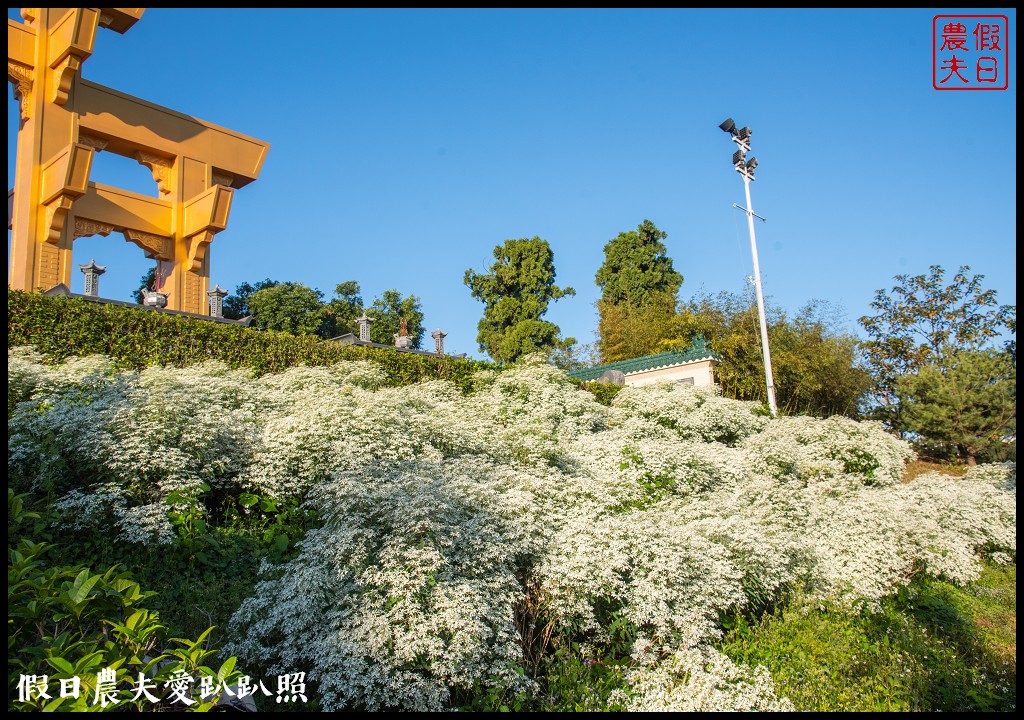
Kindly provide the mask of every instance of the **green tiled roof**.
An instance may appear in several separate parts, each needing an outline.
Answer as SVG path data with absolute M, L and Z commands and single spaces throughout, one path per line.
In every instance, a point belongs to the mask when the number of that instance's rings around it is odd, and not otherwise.
M 710 358 L 721 360 L 721 356 L 708 348 L 702 335 L 697 335 L 690 347 L 682 351 L 670 351 L 652 355 L 619 361 L 597 366 L 570 371 L 567 375 L 585 381 L 597 380 L 605 372 L 609 370 L 618 370 L 627 375 L 634 373 L 682 364 Z

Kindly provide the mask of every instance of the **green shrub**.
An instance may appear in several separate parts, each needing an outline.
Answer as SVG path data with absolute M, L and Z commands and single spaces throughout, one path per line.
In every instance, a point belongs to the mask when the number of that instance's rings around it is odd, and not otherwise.
M 230 658 L 214 671 L 206 662 L 216 651 L 203 647 L 213 627 L 203 632 L 198 639 L 169 638 L 158 614 L 142 605 L 156 594 L 144 590 L 116 565 L 99 574 L 81 566 L 50 565 L 45 558 L 53 546 L 21 537 L 13 547 L 8 539 L 8 684 L 9 690 L 8 711 L 97 710 L 153 709 L 154 698 L 169 709 L 208 710 L 217 704 L 225 683 L 233 683 L 239 674 L 234 668 L 235 658 Z M 208 697 L 176 699 L 167 692 L 174 679 L 187 677 L 192 683 L 207 675 L 211 691 Z M 24 508 L 25 496 L 8 491 L 9 531 L 40 516 Z
M 258 376 L 279 372 L 297 365 L 323 366 L 346 360 L 369 360 L 383 366 L 389 386 L 403 386 L 424 380 L 444 379 L 468 390 L 471 376 L 480 369 L 491 367 L 491 363 L 451 357 L 433 357 L 383 348 L 365 347 L 272 331 L 263 331 L 234 324 L 206 321 L 145 309 L 98 303 L 75 297 L 52 297 L 40 294 L 8 290 L 8 347 L 31 345 L 51 362 L 60 362 L 73 356 L 106 355 L 118 368 L 138 370 L 151 365 L 182 367 L 213 359 L 220 360 L 232 368 L 249 368 Z

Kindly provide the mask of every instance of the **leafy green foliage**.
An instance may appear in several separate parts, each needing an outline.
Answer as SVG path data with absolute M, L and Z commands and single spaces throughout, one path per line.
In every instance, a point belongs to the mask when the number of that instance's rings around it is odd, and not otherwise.
M 607 406 L 611 406 L 613 398 L 626 386 L 622 386 L 611 383 L 602 383 L 597 381 L 581 382 L 580 387 L 594 394 L 596 400 L 600 403 Z
M 920 368 L 917 374 L 898 379 L 896 389 L 903 415 L 903 427 L 919 436 L 921 445 L 934 457 L 959 456 L 973 465 L 979 455 L 991 460 L 1001 460 L 1015 453 L 1016 404 L 1015 365 L 1009 352 L 1000 352 L 990 348 L 983 350 L 944 350 L 934 361 Z
M 590 343 L 574 343 L 562 342 L 550 351 L 549 361 L 555 366 L 567 372 L 593 366 L 599 364 L 596 344 Z
M 871 379 L 857 362 L 858 339 L 842 330 L 836 311 L 824 302 L 811 302 L 791 318 L 778 308 L 766 305 L 769 340 L 778 404 L 781 413 L 789 415 L 806 414 L 822 417 L 840 414 L 856 419 Z M 695 296 L 685 303 L 676 319 L 674 333 L 680 340 L 662 343 L 661 349 L 680 349 L 689 345 L 692 337 L 699 333 L 704 335 L 712 349 L 722 356 L 722 361 L 715 369 L 716 381 L 720 383 L 724 397 L 761 402 L 767 402 L 759 322 L 756 305 L 752 298 L 739 293 L 723 292 L 713 296 L 705 294 Z
M 868 368 L 874 380 L 875 415 L 899 432 L 907 429 L 897 388 L 898 379 L 918 372 L 929 363 L 940 362 L 949 349 L 978 349 L 1000 335 L 1002 328 L 1015 329 L 1015 306 L 998 305 L 996 291 L 982 289 L 983 275 L 969 276 L 970 266 L 961 266 L 949 284 L 944 284 L 945 271 L 940 265 L 932 265 L 927 274 L 913 276 L 905 274 L 895 276 L 896 284 L 889 290 L 879 289 L 871 305 L 877 314 L 860 317 L 859 322 L 869 336 L 864 346 Z
M 323 292 L 298 283 L 283 283 L 256 291 L 248 298 L 248 306 L 253 318 L 253 326 L 260 329 L 282 331 L 297 335 L 318 335 L 322 337 L 329 334 L 329 316 L 323 300 Z
M 675 270 L 662 242 L 668 235 L 646 219 L 634 231 L 622 232 L 604 246 L 605 260 L 596 273 L 595 281 L 603 293 L 597 304 L 599 313 L 599 344 L 603 363 L 652 354 L 658 342 L 669 337 L 671 320 L 675 310 L 676 298 L 683 281 L 682 275 Z
M 222 310 L 224 318 L 233 319 L 240 319 L 250 316 L 252 313 L 248 305 L 249 298 L 255 293 L 263 289 L 276 286 L 282 283 L 267 278 L 254 284 L 243 282 L 236 287 L 235 293 L 224 298 Z
M 330 318 L 330 331 L 327 337 L 333 337 L 349 333 L 358 335 L 358 325 L 356 321 L 363 311 L 363 300 L 361 296 L 359 283 L 352 280 L 336 284 L 334 297 L 328 304 L 328 311 Z
M 673 268 L 672 260 L 666 256 L 666 248 L 662 242 L 668 235 L 646 218 L 635 231 L 621 232 L 604 246 L 605 260 L 597 272 L 595 282 L 601 288 L 603 301 L 618 305 L 626 304 L 636 308 L 646 305 L 658 295 L 667 294 L 674 297 L 683 283 L 683 276 Z
M 228 658 L 217 671 L 208 667 L 208 660 L 217 652 L 204 646 L 213 627 L 206 628 L 197 639 L 170 638 L 159 614 L 144 607 L 157 593 L 146 591 L 116 565 L 98 574 L 85 567 L 53 564 L 47 557 L 55 547 L 49 542 L 35 542 L 23 534 L 30 521 L 40 519 L 40 514 L 25 509 L 25 496 L 8 489 L 8 688 L 17 688 L 24 677 L 53 678 L 39 693 L 28 687 L 19 695 L 9 695 L 8 711 L 43 710 L 153 710 L 152 701 L 140 694 L 132 699 L 130 690 L 143 676 L 157 699 L 167 694 L 164 684 L 177 674 L 206 675 L 218 680 L 211 697 L 196 701 L 186 709 L 196 711 L 211 710 L 223 690 L 220 683 L 233 682 L 240 674 L 234 670 L 235 658 Z M 111 705 L 96 704 L 100 671 L 108 668 L 116 673 L 113 687 L 120 701 Z M 78 697 L 62 697 L 55 688 L 60 678 L 68 680 L 77 676 L 81 683 Z M 186 705 L 167 705 L 181 709 Z
M 601 361 L 605 363 L 645 356 L 659 352 L 661 344 L 673 338 L 676 300 L 675 295 L 667 293 L 649 294 L 646 304 L 637 306 L 626 302 L 618 304 L 598 299 L 600 349 Z
M 1006 649 L 1015 646 L 1015 564 L 1007 567 L 989 566 L 977 582 L 963 589 L 934 579 L 919 579 L 883 604 L 880 612 L 854 612 L 850 609 L 797 600 L 757 619 L 739 613 L 725 620 L 727 632 L 720 646 L 735 661 L 768 666 L 781 694 L 789 697 L 799 711 L 1007 711 L 1016 708 L 1015 652 Z
M 406 322 L 407 332 L 415 349 L 421 349 L 425 332 L 423 324 L 424 315 L 421 300 L 413 294 L 405 297 L 396 289 L 390 289 L 374 300 L 367 313 L 373 320 L 370 329 L 370 337 L 373 342 L 386 345 L 395 345 L 395 336 L 399 334 L 402 320 Z
M 559 645 L 543 666 L 544 688 L 536 703 L 535 710 L 549 712 L 615 712 L 625 710 L 612 696 L 613 691 L 626 688 L 625 671 L 631 666 L 627 653 L 617 653 L 604 647 L 592 648 L 593 657 L 583 655 L 577 642 Z
M 389 386 L 401 386 L 427 379 L 447 379 L 468 391 L 473 373 L 490 365 L 486 362 L 404 353 L 388 349 L 362 347 L 273 331 L 262 332 L 235 325 L 198 320 L 145 309 L 101 304 L 74 297 L 56 297 L 8 290 L 8 347 L 31 345 L 50 361 L 60 362 L 70 357 L 99 354 L 109 356 L 118 368 L 141 370 L 148 365 L 185 366 L 216 358 L 233 368 L 248 368 L 258 375 L 276 372 L 302 364 L 313 366 L 331 365 L 343 360 L 372 360 L 387 372 Z
M 535 236 L 531 239 L 525 238 L 507 240 L 493 249 L 495 260 L 487 273 L 479 273 L 467 268 L 463 282 L 470 288 L 473 298 L 485 303 L 484 314 L 478 325 L 478 347 L 498 363 L 511 363 L 536 351 L 549 351 L 555 348 L 566 349 L 576 341 L 572 338 L 561 340 L 558 326 L 542 319 L 551 301 L 576 294 L 573 288 L 561 288 L 554 284 L 556 274 L 553 262 L 553 253 L 547 241 Z

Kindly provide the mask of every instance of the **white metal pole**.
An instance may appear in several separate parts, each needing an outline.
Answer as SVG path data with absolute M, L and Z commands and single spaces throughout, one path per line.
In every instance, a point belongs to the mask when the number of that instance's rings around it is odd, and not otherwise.
M 750 180 L 746 172 L 740 172 L 743 177 L 746 197 L 748 225 L 753 261 L 754 282 L 760 323 L 760 328 L 769 408 L 773 416 L 778 416 L 778 410 L 776 401 L 765 313 L 755 236 L 754 221 L 754 214 L 751 201 L 750 186 Z

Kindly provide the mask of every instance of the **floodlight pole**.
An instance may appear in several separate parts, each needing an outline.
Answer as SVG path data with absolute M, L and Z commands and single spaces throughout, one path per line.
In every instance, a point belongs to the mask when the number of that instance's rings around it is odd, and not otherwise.
M 746 210 L 753 262 L 754 283 L 760 323 L 763 357 L 765 369 L 767 396 L 770 409 L 773 416 L 778 416 L 778 410 L 776 400 L 766 321 L 754 227 L 754 214 L 752 208 L 750 189 L 750 179 L 747 173 L 740 173 L 743 175 L 747 206 Z
M 750 183 L 753 179 L 753 171 L 757 160 L 745 161 L 745 153 L 750 150 L 750 131 L 748 127 L 738 132 L 730 119 L 720 127 L 731 134 L 732 139 L 741 149 L 734 158 L 738 157 L 739 161 L 735 163 L 735 168 L 743 178 L 747 206 L 743 209 L 747 216 L 753 262 L 753 275 L 760 325 L 768 404 L 773 418 L 778 415 L 768 338 L 767 328 L 755 236 L 754 219 L 756 215 L 753 211 L 750 190 Z

